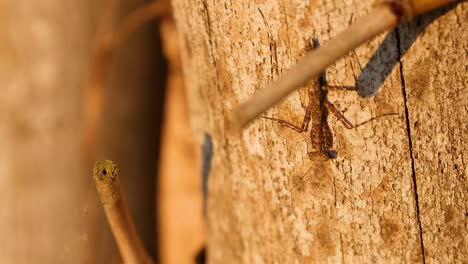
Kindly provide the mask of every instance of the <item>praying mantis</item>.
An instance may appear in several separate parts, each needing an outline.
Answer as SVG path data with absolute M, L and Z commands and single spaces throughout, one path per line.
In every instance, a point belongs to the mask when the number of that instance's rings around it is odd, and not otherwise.
M 308 131 L 310 123 L 312 123 L 310 131 L 310 139 L 314 149 L 306 154 L 312 160 L 324 156 L 329 159 L 336 159 L 338 155 L 337 151 L 333 149 L 333 133 L 328 123 L 328 116 L 330 112 L 348 129 L 353 129 L 359 127 L 384 116 L 398 115 L 398 113 L 390 113 L 371 118 L 371 119 L 355 125 L 350 122 L 335 105 L 328 100 L 328 94 L 329 90 L 357 90 L 359 86 L 355 72 L 354 74 L 355 86 L 337 85 L 329 85 L 327 81 L 325 72 L 322 72 L 318 79 L 318 85 L 310 87 L 308 91 L 309 100 L 308 104 L 305 108 L 305 112 L 302 124 L 298 126 L 287 121 L 271 117 L 262 117 L 265 119 L 271 120 L 276 122 L 299 133 L 304 133 Z M 318 38 L 312 38 L 312 48 L 318 48 L 320 45 Z M 353 50 L 352 55 L 361 69 L 362 68 L 355 52 Z M 353 66 L 353 72 L 355 71 Z

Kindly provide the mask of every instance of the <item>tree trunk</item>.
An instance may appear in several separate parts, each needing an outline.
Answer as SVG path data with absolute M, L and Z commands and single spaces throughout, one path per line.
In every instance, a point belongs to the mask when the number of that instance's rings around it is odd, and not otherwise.
M 194 257 L 204 244 L 203 230 L 202 201 L 199 172 L 198 150 L 195 146 L 189 120 L 189 114 L 183 81 L 178 42 L 178 35 L 173 18 L 166 17 L 161 22 L 161 35 L 164 53 L 168 62 L 167 89 L 164 101 L 164 119 L 161 143 L 161 153 L 159 163 L 159 169 L 157 199 L 159 203 L 159 250 L 161 263 L 172 264 L 194 263 Z
M 94 33 L 92 29 L 96 22 L 96 17 L 90 12 L 92 4 L 88 1 L 65 2 L 61 1 L 0 1 L 0 79 L 2 94 L 0 98 L 0 201 L 0 263 L 83 263 L 92 252 L 86 231 L 86 206 L 83 200 L 87 191 L 83 186 L 86 180 L 85 175 L 81 174 L 79 165 L 80 108 L 81 90 L 85 83 L 89 53 Z M 92 175 L 88 174 L 88 181 Z
M 112 263 L 119 255 L 104 216 L 92 177 L 91 167 L 80 168 L 80 131 L 82 127 L 82 94 L 88 78 L 88 69 L 96 32 L 96 28 L 108 7 L 108 1 L 30 1 L 26 0 L 16 1 L 0 0 L 0 81 L 2 85 L 0 99 L 0 263 Z M 132 35 L 131 39 L 116 50 L 107 84 L 109 94 L 99 132 L 100 140 L 96 157 L 114 159 L 120 165 L 131 211 L 141 235 L 152 255 L 156 255 L 156 243 L 154 197 L 158 136 L 164 78 L 161 72 L 162 58 L 158 51 L 157 33 L 154 25 Z M 124 16 L 145 0 L 120 1 L 119 17 Z
M 214 144 L 212 167 L 208 182 L 208 259 L 215 264 L 229 259 L 233 263 L 384 262 L 462 262 L 466 251 L 466 167 L 465 154 L 467 146 L 466 108 L 466 48 L 467 7 L 465 3 L 432 13 L 369 42 L 328 69 L 326 77 L 329 85 L 358 85 L 373 91 L 379 89 L 375 97 L 363 100 L 353 91 L 330 89 L 327 95 L 314 80 L 267 113 L 266 117 L 280 119 L 300 127 L 307 107 L 311 114 L 311 123 L 306 132 L 299 133 L 283 122 L 263 118 L 255 121 L 239 135 L 233 135 L 225 118 L 238 105 L 295 64 L 312 46 L 313 38 L 325 42 L 347 27 L 351 20 L 368 12 L 372 4 L 365 1 L 243 1 L 173 0 L 181 44 L 182 57 L 191 111 L 191 122 L 200 146 L 205 132 L 211 134 Z M 357 128 L 347 129 L 332 112 L 328 113 L 322 106 L 325 101 L 333 103 Z M 332 150 L 336 150 L 339 156 L 334 160 Z

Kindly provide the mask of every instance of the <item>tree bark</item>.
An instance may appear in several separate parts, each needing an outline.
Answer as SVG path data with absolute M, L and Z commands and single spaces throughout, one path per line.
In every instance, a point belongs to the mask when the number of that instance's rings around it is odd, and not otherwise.
M 307 132 L 300 133 L 278 122 L 265 118 L 256 120 L 239 135 L 232 134 L 226 119 L 233 109 L 293 65 L 312 45 L 313 37 L 324 43 L 346 27 L 351 19 L 369 12 L 370 3 L 359 1 L 247 1 L 172 0 L 180 36 L 182 57 L 194 131 L 200 146 L 205 132 L 213 135 L 214 147 L 208 201 L 208 259 L 215 264 L 227 260 L 236 263 L 352 262 L 422 262 L 426 260 L 445 262 L 461 262 L 466 254 L 466 168 L 465 157 L 467 136 L 465 87 L 466 35 L 466 3 L 427 15 L 417 21 L 381 36 L 357 49 L 356 54 L 345 57 L 326 71 L 329 85 L 359 85 L 373 90 L 380 89 L 374 98 L 362 99 L 355 92 L 333 89 L 329 91 L 327 100 L 335 105 L 354 124 L 371 121 L 349 130 L 330 112 L 327 118 L 320 103 L 325 99 L 317 81 L 313 80 L 265 115 L 301 126 L 306 106 L 310 106 L 312 120 Z M 325 144 L 338 152 L 338 158 L 332 159 L 321 151 Z M 333 142 L 328 134 L 327 125 L 333 133 Z
M 466 154 L 468 147 L 468 110 L 467 87 L 468 35 L 466 29 L 468 25 L 468 6 L 465 2 L 454 8 L 447 8 L 420 18 L 414 23 L 406 25 L 399 30 L 400 48 L 407 51 L 402 60 L 403 86 L 406 91 L 406 100 L 408 111 L 408 132 L 411 139 L 414 174 L 416 178 L 424 252 L 428 263 L 464 263 L 468 254 L 468 221 L 467 194 L 468 158 Z

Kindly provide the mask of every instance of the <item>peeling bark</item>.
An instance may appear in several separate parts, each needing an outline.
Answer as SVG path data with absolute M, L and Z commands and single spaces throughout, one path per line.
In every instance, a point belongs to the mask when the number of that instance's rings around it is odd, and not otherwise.
M 441 204 L 452 200 L 433 196 L 449 192 L 448 185 L 433 185 L 431 180 L 422 179 L 422 174 L 435 168 L 430 160 L 420 159 L 417 151 L 431 155 L 435 152 L 414 141 L 416 133 L 428 133 L 443 124 L 439 119 L 423 125 L 431 130 L 413 129 L 415 120 L 421 112 L 412 98 L 414 90 L 425 89 L 417 84 L 406 83 L 414 73 L 406 72 L 407 64 L 418 60 L 410 58 L 412 49 L 428 51 L 414 43 L 400 65 L 401 44 L 412 31 L 404 29 L 381 36 L 357 49 L 356 56 L 347 56 L 326 71 L 329 85 L 355 85 L 355 74 L 359 84 L 379 90 L 374 98 L 360 99 L 354 91 L 330 90 L 327 97 L 354 125 L 377 118 L 355 129 L 348 129 L 331 113 L 322 124 L 323 109 L 312 106 L 309 130 L 303 134 L 270 119 L 258 119 L 239 135 L 233 135 L 225 119 L 232 109 L 292 66 L 310 47 L 314 36 L 324 43 L 349 25 L 349 21 L 368 12 L 371 6 L 368 2 L 339 0 L 329 1 L 259 1 L 249 2 L 172 0 L 180 36 L 182 57 L 194 131 L 200 145 L 205 132 L 211 133 L 214 141 L 213 166 L 209 181 L 208 216 L 208 257 L 213 264 L 227 260 L 237 263 L 352 262 L 361 263 L 391 261 L 396 262 L 424 262 L 421 237 L 434 236 L 424 231 L 434 225 L 425 215 L 424 204 L 439 199 Z M 267 117 L 277 118 L 301 126 L 307 104 L 318 105 L 318 80 L 312 80 L 307 86 L 294 93 L 278 106 L 266 113 Z M 458 203 L 453 203 L 454 229 L 466 232 L 466 224 L 457 216 L 463 207 L 465 166 L 462 159 L 465 146 L 461 136 L 443 142 L 457 142 L 456 153 L 447 150 L 446 168 L 454 169 L 451 159 L 460 156 L 455 184 Z M 444 55 L 455 59 L 455 48 L 459 48 L 458 57 L 466 56 L 466 44 L 453 36 L 443 35 L 440 26 L 444 22 L 437 22 L 429 39 L 443 36 L 443 42 L 459 43 L 445 46 Z M 448 78 L 457 76 L 456 91 L 464 90 L 463 58 L 459 61 L 461 69 L 449 71 L 448 65 L 439 65 L 438 57 L 431 57 L 433 71 Z M 338 154 L 337 160 L 325 155 L 307 155 L 319 149 L 324 126 L 329 126 L 333 134 L 333 148 Z M 461 6 L 441 17 L 458 24 L 465 23 L 466 12 Z M 447 249 L 447 259 L 437 256 L 439 246 L 433 242 L 431 246 L 424 244 L 435 260 L 458 260 L 458 255 Z M 457 119 L 444 119 L 445 127 L 458 126 L 459 135 L 466 131 L 461 114 Z M 452 91 L 445 87 L 447 82 L 431 81 L 433 90 Z M 462 238 L 458 244 L 444 245 L 453 249 L 467 245 Z M 459 107 L 466 112 L 466 101 L 460 100 Z M 458 36 L 462 37 L 463 28 L 460 24 Z

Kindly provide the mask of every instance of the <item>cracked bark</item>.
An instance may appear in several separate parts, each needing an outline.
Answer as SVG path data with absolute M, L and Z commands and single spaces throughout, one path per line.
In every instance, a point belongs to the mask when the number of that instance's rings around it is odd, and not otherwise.
M 416 217 L 418 222 L 419 230 L 419 234 L 421 245 L 421 250 L 423 263 L 427 262 L 426 261 L 425 256 L 424 241 L 422 235 L 422 227 L 420 217 L 419 197 L 418 192 L 417 184 L 416 173 L 414 165 L 414 157 L 413 144 L 411 136 L 411 132 L 410 117 L 408 105 L 408 94 L 404 77 L 403 70 L 403 64 L 401 60 L 403 55 L 401 48 L 400 32 L 397 28 L 396 32 L 398 49 L 399 53 L 400 61 L 400 72 L 402 85 L 402 89 L 405 100 L 405 112 L 408 141 L 410 151 L 411 169 L 413 182 L 413 186 L 415 201 L 416 213 Z
M 350 91 L 330 91 L 328 97 L 355 125 L 375 117 L 397 112 L 397 116 L 382 117 L 355 129 L 347 129 L 332 115 L 328 115 L 328 123 L 334 135 L 334 147 L 340 156 L 336 159 L 309 159 L 307 153 L 315 148 L 308 133 L 299 133 L 266 119 L 257 120 L 239 136 L 231 135 L 223 119 L 232 109 L 293 65 L 305 52 L 315 36 L 323 43 L 347 27 L 351 16 L 357 17 L 369 12 L 370 4 L 360 1 L 284 1 L 280 3 L 268 0 L 251 2 L 172 0 L 181 41 L 183 64 L 191 111 L 191 122 L 200 146 L 205 131 L 213 135 L 214 151 L 212 172 L 209 179 L 208 220 L 208 258 L 213 264 L 225 260 L 244 263 L 371 262 L 392 261 L 422 263 L 424 259 L 445 262 L 461 261 L 466 245 L 463 235 L 466 231 L 464 196 L 466 188 L 465 152 L 466 148 L 466 101 L 463 97 L 465 76 L 462 72 L 466 58 L 466 46 L 463 42 L 466 13 L 465 3 L 453 8 L 433 13 L 394 32 L 383 35 L 357 49 L 357 57 L 363 68 L 358 78 L 359 84 L 381 89 L 373 99 L 362 99 Z M 308 89 L 315 89 L 317 82 L 312 81 L 265 115 L 297 124 L 301 123 L 308 100 Z M 353 69 L 359 62 L 349 55 L 327 70 L 328 82 L 332 85 L 354 85 Z M 443 117 L 444 112 L 452 113 L 452 118 Z M 440 94 L 448 101 L 436 101 Z M 275 55 L 272 54 L 271 42 L 275 43 Z M 275 56 L 277 63 L 271 63 L 271 56 Z M 450 67 L 448 63 L 457 65 L 459 69 Z M 451 179 L 449 184 L 441 176 Z M 310 173 L 300 180 L 310 168 Z
M 402 26 L 399 35 L 401 40 L 400 49 L 407 53 L 402 57 L 402 73 L 404 77 L 408 112 L 408 128 L 412 143 L 412 154 L 414 158 L 414 174 L 417 185 L 420 219 L 425 258 L 428 263 L 438 262 L 443 263 L 462 263 L 468 254 L 467 245 L 467 222 L 466 218 L 467 206 L 466 200 L 467 186 L 466 177 L 468 173 L 466 162 L 466 153 L 468 146 L 467 106 L 468 101 L 464 94 L 468 93 L 466 67 L 468 46 L 466 42 L 468 35 L 464 29 L 468 26 L 468 5 L 464 3 L 440 10 L 419 18 L 416 22 Z

